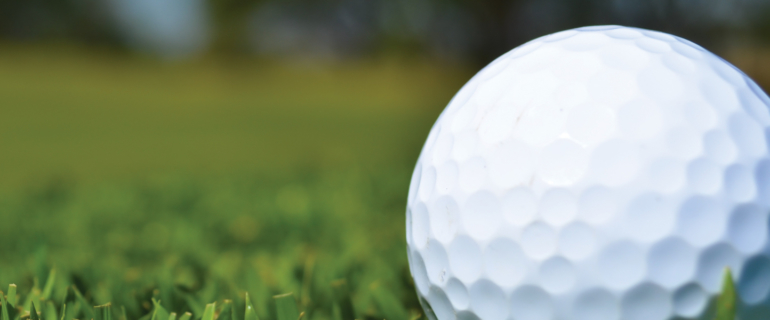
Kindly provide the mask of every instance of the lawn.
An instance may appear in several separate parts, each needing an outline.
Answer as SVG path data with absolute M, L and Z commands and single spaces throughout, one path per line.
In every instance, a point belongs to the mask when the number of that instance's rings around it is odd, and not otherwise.
M 206 57 L 184 62 L 169 62 L 118 52 L 67 45 L 1 45 L 0 50 L 0 263 L 0 284 L 12 283 L 0 296 L 0 320 L 140 319 L 145 320 L 296 320 L 298 310 L 304 319 L 423 319 L 405 257 L 405 202 L 411 172 L 429 128 L 454 93 L 472 74 L 472 68 L 399 57 L 343 61 L 271 61 L 240 57 Z M 720 320 L 732 318 L 736 297 L 726 290 L 717 311 Z M 751 65 L 753 55 L 732 55 L 740 66 Z M 765 73 L 756 73 L 756 79 L 768 79 Z
M 407 267 L 404 236 L 404 206 L 411 171 L 430 126 L 449 99 L 471 75 L 470 69 L 400 57 L 341 62 L 268 61 L 231 57 L 209 57 L 183 62 L 163 62 L 144 57 L 67 45 L 39 46 L 6 44 L 0 47 L 0 283 L 17 283 L 21 299 L 8 303 L 37 308 L 45 320 L 87 318 L 94 312 L 104 320 L 103 308 L 89 309 L 85 306 L 112 303 L 112 317 L 134 319 L 162 310 L 206 318 L 206 303 L 217 302 L 218 317 L 235 307 L 242 320 L 248 291 L 259 319 L 279 319 L 272 295 L 292 292 L 305 319 L 370 318 L 409 318 L 420 313 Z

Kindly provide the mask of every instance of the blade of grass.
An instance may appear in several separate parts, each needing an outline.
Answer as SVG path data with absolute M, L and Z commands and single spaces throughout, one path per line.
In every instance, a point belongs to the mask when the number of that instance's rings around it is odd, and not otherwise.
M 51 300 L 47 301 L 46 300 L 45 307 L 43 314 L 43 318 L 46 320 L 58 320 L 58 317 L 56 309 L 56 308 Z
M 0 302 L 2 305 L 0 306 L 1 310 L 0 320 L 11 320 L 9 313 L 9 309 L 11 308 L 10 304 L 6 302 L 6 301 L 2 294 L 0 294 Z
M 716 320 L 734 320 L 736 313 L 736 304 L 738 297 L 733 280 L 732 274 L 730 269 L 726 268 L 723 275 L 723 280 L 721 292 L 717 299 L 716 308 Z
M 210 303 L 212 304 L 207 304 L 202 317 L 201 320 L 214 320 L 215 308 L 215 303 Z
M 108 304 L 101 305 L 94 307 L 95 315 L 95 316 L 94 320 L 112 320 L 112 312 L 111 303 L 106 303 Z
M 51 269 L 50 271 L 42 292 L 41 297 L 44 300 L 49 300 L 51 295 L 53 291 L 54 285 L 56 278 L 56 269 Z
M 285 294 L 277 295 L 273 297 L 276 305 L 277 320 L 298 320 L 300 316 L 295 299 L 293 293 L 287 293 Z
M 245 307 L 244 320 L 259 320 L 259 319 L 254 308 L 249 296 L 248 292 L 246 292 L 245 295 Z
M 176 320 L 177 316 L 178 315 L 174 312 L 173 312 L 169 314 L 169 316 L 168 320 Z
M 13 307 L 15 308 L 16 307 L 17 297 L 16 290 L 17 292 L 17 286 L 14 284 L 10 284 L 8 290 L 7 298 L 7 302 Z
M 33 303 L 31 304 L 30 313 L 30 320 L 40 320 L 39 314 L 38 313 L 35 307 L 35 304 Z
M 25 310 L 29 310 L 31 309 L 31 305 L 34 300 L 38 300 L 39 301 L 41 293 L 40 289 L 39 288 L 39 283 L 37 278 L 36 277 L 33 281 L 34 284 L 32 289 L 26 296 L 23 303 L 22 304 L 22 309 Z
M 221 308 L 219 312 L 219 317 L 218 315 L 217 320 L 233 320 L 232 313 L 233 305 L 231 300 L 225 299 Z
M 63 318 L 65 320 L 74 320 L 80 313 L 81 305 L 80 301 L 76 300 L 75 299 L 65 311 Z
M 180 320 L 189 320 L 192 316 L 193 315 L 189 312 L 185 312 L 179 319 Z
M 67 307 L 66 303 L 63 303 L 60 312 L 61 316 L 60 320 L 65 320 L 66 318 L 66 309 L 67 311 L 66 305 Z
M 6 318 L 10 320 L 14 320 L 19 318 L 19 309 L 11 305 L 8 300 L 7 300 L 3 298 L 1 303 L 2 303 L 3 308 L 1 317 L 4 319 Z
M 169 312 L 164 308 L 162 306 L 159 301 L 154 298 L 152 298 L 152 302 L 154 307 L 153 310 L 153 314 L 151 318 L 151 320 L 168 320 L 169 316 Z
M 86 320 L 94 319 L 95 317 L 95 312 L 93 308 L 86 300 L 77 288 L 78 287 L 72 286 L 73 292 L 75 293 L 77 300 L 78 301 L 83 314 Z M 78 314 L 73 315 L 76 317 L 77 315 Z

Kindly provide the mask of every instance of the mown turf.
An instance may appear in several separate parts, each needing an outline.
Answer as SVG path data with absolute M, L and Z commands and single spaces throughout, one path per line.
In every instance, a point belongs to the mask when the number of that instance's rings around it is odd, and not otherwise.
M 23 300 L 17 293 L 17 285 L 9 284 L 7 296 L 0 291 L 0 320 L 71 320 L 78 319 L 105 320 L 121 320 L 132 319 L 125 304 L 113 309 L 112 303 L 93 306 L 87 297 L 82 294 L 76 285 L 64 288 L 64 294 L 59 300 L 52 297 L 56 285 L 56 270 L 51 270 L 42 291 L 37 281 Z M 436 319 L 435 315 L 427 316 L 414 309 L 407 314 L 403 304 L 387 289 L 375 282 L 369 288 L 379 310 L 379 317 L 371 314 L 358 315 L 354 308 L 352 294 L 346 289 L 347 283 L 344 278 L 332 282 L 333 292 L 330 299 L 320 302 L 310 303 L 304 299 L 298 303 L 295 294 L 291 292 L 272 296 L 272 302 L 269 307 L 269 319 L 282 320 L 297 320 L 305 318 L 345 320 L 346 319 Z M 204 304 L 200 299 L 205 298 L 187 290 L 172 287 L 161 289 L 168 290 L 168 294 L 161 294 L 160 288 L 138 295 L 134 293 L 128 301 L 128 309 L 141 309 L 138 320 L 188 320 L 192 319 L 209 320 L 260 320 L 248 291 L 236 300 L 225 299 Z M 736 320 L 738 297 L 730 270 L 726 269 L 721 293 L 707 310 L 707 314 L 711 314 L 715 320 Z M 177 310 L 183 310 L 184 314 L 167 310 L 169 305 Z M 169 299 L 166 303 L 162 303 L 161 297 Z
M 85 319 L 108 320 L 260 320 L 335 319 L 413 319 L 421 314 L 407 267 L 404 238 L 404 208 L 409 179 L 416 157 L 433 120 L 470 73 L 464 70 L 408 61 L 355 62 L 314 65 L 209 59 L 173 64 L 61 46 L 37 48 L 0 46 L 0 197 L 0 283 L 17 283 L 4 292 L 0 320 L 30 319 L 57 320 Z M 735 296 L 725 295 L 720 320 L 734 313 Z
M 403 187 L 409 180 L 403 170 L 389 170 L 378 174 L 352 169 L 332 172 L 307 172 L 294 177 L 246 176 L 203 181 L 183 179 L 122 185 L 79 188 L 64 184 L 55 184 L 20 198 L 5 198 L 0 205 L 4 213 L 0 231 L 3 236 L 0 246 L 0 281 L 18 283 L 25 288 L 37 286 L 42 291 L 49 276 L 47 269 L 53 266 L 57 272 L 50 295 L 62 300 L 69 285 L 76 285 L 93 305 L 109 303 L 124 307 L 132 320 L 149 311 L 148 299 L 154 296 L 169 309 L 180 313 L 190 311 L 200 317 L 200 306 L 227 298 L 236 300 L 246 291 L 250 292 L 259 318 L 272 319 L 268 302 L 274 294 L 294 292 L 309 318 L 328 319 L 334 312 L 335 291 L 350 293 L 357 316 L 407 315 L 418 308 L 406 264 L 403 224 Z M 383 303 L 399 306 L 400 310 L 380 308 Z
M 435 117 L 470 74 L 466 70 L 406 60 L 386 60 L 315 64 L 203 58 L 195 61 L 168 63 L 120 54 L 90 51 L 68 46 L 34 47 L 0 45 L 0 283 L 16 283 L 26 312 L 34 305 L 44 319 L 139 319 L 164 308 L 182 320 L 189 311 L 193 320 L 208 317 L 207 304 L 216 302 L 216 314 L 222 319 L 222 308 L 232 305 L 232 320 L 279 319 L 282 313 L 272 296 L 292 292 L 304 319 L 409 318 L 419 310 L 407 268 L 404 238 L 404 207 L 410 174 L 421 146 Z M 249 292 L 253 308 L 247 308 L 244 292 Z M 86 308 L 110 303 L 112 307 Z M 110 308 L 112 316 L 102 314 Z

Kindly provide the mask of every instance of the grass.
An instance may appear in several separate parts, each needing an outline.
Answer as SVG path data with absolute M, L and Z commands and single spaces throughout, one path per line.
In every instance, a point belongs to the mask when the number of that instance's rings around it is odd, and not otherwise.
M 0 45 L 0 141 L 0 283 L 19 283 L 20 293 L 7 291 L 9 320 L 28 313 L 34 307 L 43 319 L 196 319 L 216 317 L 231 320 L 295 318 L 294 303 L 304 319 L 408 318 L 420 313 L 405 256 L 404 215 L 406 191 L 415 160 L 433 120 L 469 75 L 464 69 L 403 60 L 385 60 L 319 64 L 211 59 L 169 64 L 138 57 L 91 51 L 69 46 L 37 47 Z
M 409 60 L 379 60 L 321 64 L 219 59 L 204 59 L 188 62 L 166 63 L 129 56 L 103 53 L 65 46 L 41 47 L 4 46 L 0 43 L 0 133 L 0 186 L 10 190 L 33 181 L 41 183 L 53 176 L 74 177 L 80 183 L 95 181 L 116 181 L 172 174 L 195 177 L 274 171 L 293 172 L 308 166 L 346 167 L 352 164 L 376 168 L 394 162 L 413 162 L 432 123 L 454 93 L 471 76 L 467 69 Z
M 731 270 L 728 267 L 725 271 L 723 276 L 722 289 L 716 303 L 716 320 L 731 320 L 736 319 L 736 314 L 738 298 L 738 294 L 735 287 Z
M 0 283 L 13 283 L 2 296 L 0 320 L 90 320 L 178 320 L 415 319 L 422 316 L 405 258 L 404 213 L 406 193 L 415 159 L 433 120 L 470 73 L 466 70 L 412 61 L 385 60 L 317 65 L 207 59 L 171 64 L 65 46 L 45 47 L 17 47 L 0 45 L 0 144 Z M 732 319 L 736 297 L 725 293 L 719 305 L 719 320 Z
M 157 309 L 158 303 L 181 316 L 190 311 L 194 320 L 205 316 L 207 303 L 217 302 L 217 307 L 225 307 L 227 298 L 239 312 L 249 311 L 235 319 L 278 319 L 279 310 L 272 301 L 274 295 L 291 292 L 307 319 L 336 319 L 343 316 L 382 318 L 419 312 L 403 252 L 402 209 L 397 186 L 374 185 L 380 179 L 407 180 L 390 172 L 377 179 L 352 170 L 335 173 L 299 175 L 294 184 L 284 185 L 286 177 L 279 179 L 245 177 L 208 181 L 173 180 L 129 186 L 81 188 L 57 185 L 23 199 L 8 200 L 4 209 L 15 208 L 20 211 L 6 211 L 2 227 L 5 239 L 28 239 L 24 241 L 2 241 L 2 279 L 19 283 L 23 289 L 19 302 L 29 311 L 33 305 L 39 310 L 60 310 L 65 302 L 78 319 L 91 319 L 91 310 L 82 306 L 110 304 L 128 319 L 139 319 Z M 18 250 L 30 250 L 35 253 L 25 259 L 11 257 Z M 247 307 L 244 292 L 249 292 L 254 307 Z M 53 265 L 55 272 L 45 271 Z M 46 301 L 55 301 L 53 308 Z
M 225 299 L 218 305 L 217 301 L 204 304 L 196 294 L 175 288 L 163 288 L 171 293 L 162 295 L 159 288 L 136 297 L 134 305 L 115 306 L 111 303 L 94 306 L 82 295 L 76 286 L 66 287 L 62 299 L 54 299 L 51 295 L 52 289 L 56 284 L 55 271 L 52 270 L 42 291 L 36 284 L 23 301 L 16 293 L 16 284 L 9 285 L 7 295 L 0 293 L 0 320 L 19 320 L 23 319 L 36 320 L 71 320 L 75 319 L 116 320 L 138 319 L 143 320 L 187 320 L 191 319 L 210 320 L 256 320 L 260 319 L 247 292 L 233 300 Z M 311 308 L 307 305 L 297 301 L 293 293 L 286 293 L 273 296 L 269 315 L 261 319 L 289 320 L 297 320 L 314 316 L 320 318 L 317 314 L 320 310 L 332 310 L 322 317 L 338 320 L 351 319 L 358 319 L 350 304 L 351 296 L 346 293 L 326 301 L 326 307 L 316 304 Z M 723 288 L 715 303 L 715 320 L 736 320 L 737 295 L 730 270 L 726 269 L 724 275 Z M 414 320 L 424 318 L 417 310 L 412 310 L 410 315 L 406 314 L 402 305 L 389 296 L 384 303 L 379 305 L 381 311 L 379 319 L 407 319 Z M 391 295 L 386 291 L 382 291 L 378 283 L 371 288 L 375 296 Z M 166 297 L 173 301 L 180 301 L 176 305 L 162 302 L 161 297 Z M 141 316 L 132 318 L 129 314 L 136 311 L 137 307 L 144 310 L 140 311 Z M 344 283 L 339 280 L 332 284 L 338 286 Z M 311 312 L 307 317 L 303 308 Z M 171 312 L 166 308 L 173 306 Z M 370 315 L 366 318 L 375 318 Z

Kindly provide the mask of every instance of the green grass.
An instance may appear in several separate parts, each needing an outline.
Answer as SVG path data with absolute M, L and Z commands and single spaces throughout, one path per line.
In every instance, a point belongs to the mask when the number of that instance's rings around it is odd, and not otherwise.
M 411 170 L 433 120 L 470 74 L 464 69 L 404 60 L 384 60 L 315 64 L 206 58 L 192 62 L 168 63 L 68 46 L 34 47 L 0 45 L 0 187 L 0 283 L 19 283 L 19 293 L 7 291 L 8 301 L 18 300 L 22 313 L 6 308 L 11 320 L 34 307 L 44 320 L 99 319 L 188 320 L 215 317 L 230 320 L 270 320 L 296 317 L 288 307 L 295 303 L 303 319 L 408 318 L 419 312 L 405 256 L 404 209 Z M 294 293 L 276 300 L 272 296 Z
M 412 168 L 431 124 L 452 95 L 471 74 L 466 70 L 411 61 L 385 60 L 315 65 L 210 59 L 174 64 L 62 46 L 36 48 L 0 46 L 0 193 L 0 283 L 16 283 L 0 296 L 0 320 L 135 320 L 179 320 L 416 319 L 422 316 L 406 263 L 403 209 Z M 718 305 L 719 320 L 731 319 L 737 297 L 728 290 Z
M 79 181 L 113 181 L 170 174 L 219 177 L 223 174 L 275 171 L 293 172 L 308 166 L 345 167 L 352 164 L 374 168 L 394 162 L 413 162 L 432 123 L 451 97 L 470 76 L 467 69 L 407 60 L 382 60 L 319 64 L 213 58 L 181 63 L 166 63 L 128 56 L 103 53 L 62 46 L 36 48 L 5 46 L 0 43 L 0 179 L 0 187 L 14 187 L 34 181 L 44 181 L 52 176 L 74 177 Z
M 130 319 L 138 319 L 154 311 L 155 301 L 180 316 L 189 311 L 196 320 L 204 316 L 207 304 L 214 302 L 223 307 L 227 298 L 240 313 L 246 310 L 244 292 L 249 292 L 252 304 L 248 319 L 278 319 L 280 312 L 273 304 L 273 296 L 291 291 L 306 319 L 338 319 L 344 315 L 379 318 L 407 318 L 419 312 L 404 252 L 402 187 L 409 178 L 394 171 L 368 175 L 358 170 L 299 174 L 287 184 L 286 177 L 243 177 L 218 180 L 173 180 L 116 187 L 77 187 L 54 185 L 22 198 L 3 199 L 4 221 L 0 228 L 5 240 L 0 242 L 0 279 L 20 284 L 20 304 L 40 310 L 61 310 L 64 301 L 78 302 L 67 306 L 77 319 L 92 319 L 91 310 L 83 306 L 111 304 Z M 390 186 L 377 181 L 391 181 Z M 50 308 L 46 301 L 56 302 Z
M 216 301 L 204 304 L 195 293 L 173 287 L 157 288 L 139 295 L 133 294 L 133 305 L 122 305 L 118 308 L 111 303 L 94 306 L 81 294 L 76 285 L 62 288 L 64 293 L 60 300 L 46 294 L 47 289 L 40 290 L 36 282 L 22 304 L 16 294 L 16 284 L 9 285 L 7 295 L 0 293 L 0 320 L 42 319 L 49 320 L 71 320 L 75 319 L 114 320 L 136 319 L 143 320 L 175 320 L 181 312 L 180 320 L 198 319 L 203 320 L 260 320 L 248 292 L 234 300 L 224 299 L 219 306 Z M 309 305 L 296 299 L 293 292 L 272 296 L 268 317 L 262 319 L 289 320 L 297 320 L 309 317 L 340 320 L 347 319 L 359 319 L 354 310 L 343 310 L 351 307 L 346 301 L 352 298 L 346 293 L 339 297 L 325 300 L 325 306 L 318 302 Z M 725 269 L 722 292 L 715 301 L 715 320 L 736 320 L 737 295 L 730 270 Z M 407 319 L 414 320 L 424 318 L 417 310 L 411 310 L 411 315 L 407 315 L 403 305 L 391 296 L 384 304 L 379 304 L 380 310 L 379 318 L 368 314 L 362 317 L 373 319 Z M 374 296 L 393 295 L 386 290 L 382 290 L 378 282 L 369 287 Z M 56 287 L 55 271 L 51 270 L 44 288 Z M 161 297 L 165 297 L 177 303 L 162 303 Z M 133 318 L 128 314 L 138 308 L 138 315 Z M 170 291 L 166 294 L 162 294 L 160 289 Z M 339 286 L 340 282 L 336 281 L 333 285 Z M 322 294 L 312 298 L 323 298 Z M 329 315 L 322 312 L 332 310 Z M 174 309 L 168 311 L 169 306 Z
M 736 319 L 738 296 L 733 279 L 732 271 L 727 267 L 724 272 L 721 292 L 716 301 L 716 315 L 715 320 L 731 320 Z

